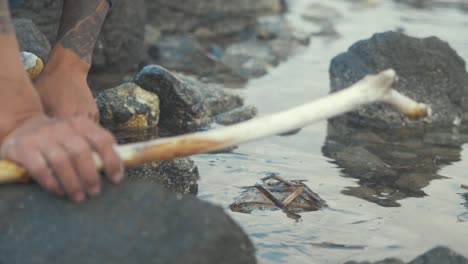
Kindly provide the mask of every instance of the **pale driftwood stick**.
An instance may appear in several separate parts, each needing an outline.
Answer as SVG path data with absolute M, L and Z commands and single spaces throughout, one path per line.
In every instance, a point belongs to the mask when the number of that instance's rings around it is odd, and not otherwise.
M 414 101 L 392 89 L 392 85 L 396 80 L 396 73 L 392 70 L 387 70 L 376 75 L 369 75 L 351 87 L 327 96 L 310 103 L 279 113 L 255 119 L 235 125 L 223 128 L 174 137 L 158 139 L 146 142 L 117 146 L 116 151 L 120 156 L 126 166 L 136 166 L 151 161 L 165 160 L 190 155 L 210 152 L 232 146 L 262 138 L 283 133 L 301 128 L 318 121 L 323 120 L 354 110 L 364 105 L 379 102 L 384 102 L 390 104 L 408 116 L 413 119 L 424 117 L 431 113 L 428 106 Z M 0 183 L 24 181 L 27 177 L 26 172 L 21 168 L 7 161 L 0 161 Z M 102 164 L 97 154 L 95 158 L 96 164 L 101 169 Z

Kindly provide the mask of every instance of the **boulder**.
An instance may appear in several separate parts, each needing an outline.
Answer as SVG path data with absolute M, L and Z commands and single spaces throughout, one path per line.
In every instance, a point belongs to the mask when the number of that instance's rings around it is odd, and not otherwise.
M 326 140 L 322 149 L 323 154 L 328 157 L 341 168 L 343 176 L 358 179 L 359 186 L 346 187 L 342 193 L 364 199 L 382 206 L 400 206 L 398 201 L 410 197 L 422 197 L 427 196 L 423 190 L 432 180 L 443 178 L 438 172 L 440 168 L 460 160 L 461 146 L 468 142 L 468 137 L 461 129 L 453 131 L 453 127 L 467 120 L 467 116 L 468 78 L 464 62 L 448 44 L 435 37 L 419 39 L 395 32 L 387 32 L 374 35 L 371 39 L 360 41 L 350 47 L 348 51 L 334 58 L 330 67 L 331 91 L 335 92 L 349 86 L 366 75 L 376 73 L 392 67 L 399 74 L 399 80 L 395 86 L 397 90 L 418 101 L 428 103 L 433 111 L 432 117 L 419 121 L 411 121 L 393 109 L 383 104 L 374 104 L 329 120 Z
M 47 60 L 51 47 L 46 37 L 30 19 L 23 19 L 17 18 L 12 20 L 13 21 L 19 46 L 21 51 L 25 51 L 30 52 L 34 54 L 40 58 L 45 62 Z
M 35 185 L 20 186 L 16 185 L 0 186 L 0 224 L 2 228 L 0 239 L 0 263 L 48 263 L 78 263 L 82 264 L 93 263 L 203 263 L 255 263 L 254 249 L 246 234 L 242 230 L 221 208 L 199 200 L 192 196 L 185 196 L 164 190 L 156 183 L 136 181 L 114 186 L 104 185 L 103 194 L 82 204 L 75 204 L 52 196 Z
M 146 90 L 156 94 L 162 99 L 161 104 L 160 129 L 172 134 L 180 134 L 203 129 L 208 127 L 215 115 L 235 109 L 243 105 L 243 99 L 240 95 L 216 85 L 204 84 L 194 78 L 183 75 L 179 75 L 173 74 L 162 67 L 155 65 L 150 65 L 142 69 L 135 78 L 134 82 L 141 87 Z
M 468 75 L 463 59 L 445 42 L 436 37 L 421 38 L 414 38 L 398 32 L 386 32 L 373 35 L 370 39 L 360 41 L 351 46 L 348 51 L 337 56 L 333 59 L 330 68 L 331 92 L 335 92 L 351 85 L 368 74 L 373 74 L 392 67 L 399 75 L 399 80 L 395 87 L 400 92 L 416 100 L 431 105 L 433 115 L 429 118 L 415 122 L 410 120 L 386 105 L 378 104 L 368 106 L 331 120 L 331 122 L 340 122 L 359 127 L 370 127 L 381 130 L 406 128 L 415 129 L 425 129 L 443 126 L 447 127 L 468 121 Z

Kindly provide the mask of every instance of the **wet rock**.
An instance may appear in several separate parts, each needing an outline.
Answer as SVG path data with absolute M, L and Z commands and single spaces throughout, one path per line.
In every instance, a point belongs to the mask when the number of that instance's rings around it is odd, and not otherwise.
M 253 118 L 257 115 L 257 108 L 253 106 L 249 105 L 248 106 L 240 107 L 225 113 L 220 114 L 216 116 L 215 115 L 215 119 L 216 123 L 223 125 L 230 125 L 249 120 Z
M 200 178 L 197 167 L 192 159 L 188 158 L 180 158 L 168 161 L 154 162 L 134 168 L 128 169 L 125 171 L 130 180 L 142 180 L 156 182 L 168 189 L 175 192 L 185 194 L 197 194 L 198 190 L 198 185 L 197 183 Z
M 13 19 L 13 23 L 15 28 L 18 42 L 21 51 L 25 51 L 30 52 L 36 55 L 40 58 L 45 62 L 51 49 L 50 44 L 45 36 L 36 26 L 30 19 L 18 19 Z
M 22 186 L 12 185 L 0 187 L 0 209 L 2 232 L 0 239 L 0 263 L 104 263 L 145 263 L 149 261 L 156 263 L 255 263 L 254 249 L 246 234 L 242 230 L 221 208 L 199 200 L 194 197 L 177 194 L 164 190 L 156 183 L 136 181 L 124 183 L 117 186 L 106 186 L 101 196 L 79 205 L 53 197 L 35 185 Z
M 194 78 L 181 75 L 176 75 L 161 67 L 156 65 L 150 65 L 141 70 L 139 74 L 135 77 L 135 82 L 145 90 L 155 93 L 162 99 L 161 104 L 160 128 L 172 134 L 180 134 L 205 128 L 211 123 L 214 116 L 224 112 L 230 111 L 243 105 L 243 98 L 234 92 L 221 88 L 220 86 L 204 84 Z
M 103 91 L 95 98 L 100 112 L 100 123 L 104 126 L 112 130 L 119 129 L 137 129 L 154 128 L 158 125 L 159 117 L 159 100 L 158 96 L 139 87 L 133 83 L 126 83 L 117 87 Z
M 283 9 L 282 0 L 244 0 L 236 1 L 214 0 L 209 1 L 189 0 L 154 0 L 152 1 L 147 1 L 148 7 L 148 11 L 151 15 L 148 20 L 152 25 L 160 29 L 164 33 L 178 33 L 195 32 L 201 28 L 207 29 L 217 35 L 230 35 L 239 33 L 247 27 L 255 24 L 257 17 L 264 15 L 281 13 Z
M 468 83 L 468 76 L 463 59 L 445 42 L 435 37 L 419 39 L 395 32 L 377 33 L 369 39 L 358 42 L 351 46 L 348 51 L 339 55 L 333 59 L 330 68 L 331 91 L 335 92 L 349 86 L 366 75 L 376 73 L 389 68 L 393 68 L 399 76 L 399 82 L 394 87 L 404 94 L 416 100 L 430 104 L 434 114 L 429 118 L 419 121 L 411 121 L 396 111 L 385 105 L 377 104 L 369 106 L 331 120 L 331 122 L 339 122 L 358 127 L 370 127 L 381 130 L 405 128 L 422 129 L 443 126 L 453 126 L 455 120 L 461 120 L 462 125 L 468 119 L 467 110 L 468 91 L 465 87 Z
M 407 263 L 410 264 L 438 264 L 442 263 L 447 264 L 464 264 L 468 263 L 468 259 L 461 255 L 448 248 L 444 247 L 436 247 L 413 260 Z M 387 259 L 382 261 L 372 262 L 356 262 L 354 261 L 346 262 L 346 264 L 402 264 L 406 263 L 396 258 Z

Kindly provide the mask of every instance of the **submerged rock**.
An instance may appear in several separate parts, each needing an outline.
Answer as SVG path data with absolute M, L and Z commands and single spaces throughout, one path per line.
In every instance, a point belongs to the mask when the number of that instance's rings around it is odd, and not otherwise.
M 17 40 L 21 51 L 25 51 L 30 52 L 38 56 L 41 60 L 45 62 L 47 60 L 51 47 L 46 37 L 30 19 L 18 18 L 12 20 L 15 28 Z
M 462 123 L 468 120 L 468 78 L 464 61 L 447 43 L 436 37 L 422 38 L 424 39 L 414 38 L 398 32 L 386 32 L 373 35 L 370 39 L 360 41 L 351 46 L 348 51 L 339 55 L 333 59 L 330 68 L 331 91 L 335 92 L 351 85 L 368 74 L 373 74 L 392 67 L 399 75 L 399 80 L 395 87 L 400 92 L 416 100 L 431 105 L 433 116 L 420 121 L 412 121 L 388 106 L 381 104 L 374 104 L 330 120 L 333 123 L 340 122 L 359 127 L 370 127 L 381 130 L 405 128 L 423 129 L 444 126 L 453 126 L 459 119 Z
M 198 181 L 200 178 L 198 168 L 191 158 L 178 158 L 173 160 L 149 163 L 135 168 L 127 169 L 126 174 L 130 180 L 142 180 L 156 182 L 168 189 L 178 193 L 187 194 L 197 194 L 198 190 Z
M 145 90 L 155 93 L 161 98 L 161 105 L 160 128 L 172 134 L 181 134 L 206 128 L 211 123 L 214 116 L 224 112 L 230 111 L 243 105 L 243 98 L 237 94 L 218 85 L 214 85 L 204 84 L 194 78 L 182 75 L 176 75 L 161 67 L 156 65 L 150 65 L 141 70 L 139 74 L 135 77 L 135 82 Z
M 191 196 L 184 196 L 163 190 L 157 183 L 136 181 L 114 186 L 105 185 L 103 194 L 82 204 L 76 204 L 53 197 L 35 185 L 18 186 L 18 185 L 0 186 L 0 224 L 2 228 L 0 239 L 0 263 L 78 263 L 82 264 L 93 263 L 200 263 L 255 263 L 254 248 L 247 236 L 242 230 L 221 208 L 199 200 Z
M 410 264 L 443 264 L 441 263 L 448 264 L 467 264 L 468 260 L 467 258 L 459 254 L 448 248 L 444 247 L 436 247 L 413 260 L 407 263 Z M 402 264 L 406 263 L 400 260 L 392 258 L 393 259 L 387 259 L 382 261 L 372 262 L 356 262 L 354 261 L 346 262 L 346 264 Z
M 102 125 L 111 130 L 122 129 L 135 129 L 156 128 L 159 120 L 159 100 L 158 96 L 139 87 L 133 83 L 126 83 L 119 86 L 99 93 L 96 99 L 100 114 L 100 121 Z

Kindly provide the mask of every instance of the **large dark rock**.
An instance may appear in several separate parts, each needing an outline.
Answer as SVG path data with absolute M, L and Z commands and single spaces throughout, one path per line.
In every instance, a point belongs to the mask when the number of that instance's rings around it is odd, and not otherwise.
M 430 250 L 412 261 L 408 262 L 408 264 L 467 264 L 468 260 L 467 258 L 459 254 L 448 248 L 444 247 L 437 247 L 431 250 Z M 373 262 L 358 262 L 352 261 L 344 263 L 346 264 L 403 264 L 406 263 L 398 259 L 392 258 L 381 261 Z
M 2 228 L 0 239 L 0 263 L 28 263 L 32 264 L 73 263 L 188 263 L 255 263 L 254 248 L 246 235 L 236 223 L 220 208 L 201 201 L 191 196 L 182 196 L 163 190 L 155 183 L 138 181 L 125 183 L 118 186 L 108 186 L 104 188 L 104 193 L 99 197 L 78 205 L 51 196 L 36 186 L 0 186 L 0 224 Z
M 45 62 L 49 54 L 51 48 L 50 44 L 45 36 L 36 26 L 30 19 L 21 19 L 13 19 L 13 23 L 15 27 L 16 34 L 19 46 L 21 51 L 25 51 L 30 52 L 34 54 L 40 58 Z
M 389 68 L 396 70 L 400 78 L 395 88 L 410 97 L 429 104 L 434 112 L 433 116 L 421 121 L 411 121 L 390 107 L 380 104 L 363 107 L 356 111 L 329 120 L 327 135 L 322 152 L 341 168 L 343 176 L 357 178 L 359 186 L 346 187 L 341 193 L 358 197 L 383 206 L 401 206 L 397 201 L 410 197 L 422 197 L 427 196 L 423 190 L 432 180 L 443 178 L 438 172 L 440 168 L 460 159 L 461 146 L 468 141 L 467 133 L 462 130 L 452 131 L 454 124 L 467 120 L 468 77 L 464 62 L 448 44 L 435 37 L 421 39 L 413 38 L 397 32 L 387 32 L 374 35 L 371 39 L 356 42 L 347 52 L 334 58 L 330 67 L 331 89 L 334 92 L 349 86 L 366 75 L 376 73 Z
M 221 113 L 243 106 L 243 98 L 236 93 L 216 85 L 203 84 L 194 78 L 182 75 L 176 75 L 161 67 L 156 65 L 151 65 L 142 69 L 139 74 L 135 77 L 135 83 L 144 89 L 158 95 L 161 99 L 161 103 L 160 107 L 161 113 L 159 122 L 161 130 L 167 131 L 171 134 L 179 134 L 189 132 L 206 128 L 212 121 L 213 117 Z
M 388 106 L 377 104 L 365 107 L 334 119 L 330 122 L 343 122 L 360 127 L 370 127 L 382 130 L 404 128 L 415 128 L 419 129 L 443 126 L 451 126 L 459 120 L 465 122 L 468 118 L 468 75 L 463 59 L 445 42 L 436 37 L 431 37 L 422 39 L 410 37 L 404 34 L 396 32 L 377 33 L 369 39 L 358 42 L 350 47 L 348 51 L 339 55 L 333 59 L 330 68 L 331 91 L 335 92 L 351 85 L 368 74 L 373 74 L 392 67 L 399 75 L 399 80 L 395 87 L 400 92 L 412 98 L 430 105 L 433 111 L 432 117 L 416 122 L 410 120 Z

